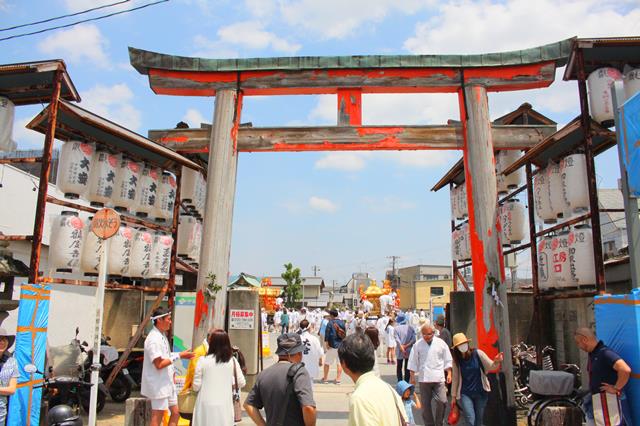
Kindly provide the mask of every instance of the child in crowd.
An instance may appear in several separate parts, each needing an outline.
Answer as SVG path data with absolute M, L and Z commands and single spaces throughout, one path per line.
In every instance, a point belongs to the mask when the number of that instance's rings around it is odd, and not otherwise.
M 395 364 L 396 360 L 395 359 L 395 354 L 396 342 L 394 332 L 394 328 L 395 322 L 393 319 L 389 319 L 388 323 L 385 328 L 385 338 L 387 346 L 387 364 Z
M 397 393 L 401 396 L 404 405 L 404 409 L 406 413 L 407 419 L 407 425 L 415 425 L 415 422 L 413 414 L 413 406 L 417 409 L 421 409 L 421 404 L 419 399 L 414 391 L 414 386 L 403 380 L 397 383 L 396 388 Z

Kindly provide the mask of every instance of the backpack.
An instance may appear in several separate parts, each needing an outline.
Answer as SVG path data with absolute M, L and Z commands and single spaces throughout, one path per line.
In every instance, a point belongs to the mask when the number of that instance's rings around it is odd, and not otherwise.
M 332 324 L 338 338 L 342 340 L 343 339 L 346 337 L 346 333 L 344 329 L 336 322 L 338 321 L 333 321 L 333 324 Z

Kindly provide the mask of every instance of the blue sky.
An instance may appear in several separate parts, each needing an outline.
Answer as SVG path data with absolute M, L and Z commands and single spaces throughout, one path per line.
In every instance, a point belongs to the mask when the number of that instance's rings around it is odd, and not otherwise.
M 150 91 L 147 80 L 129 65 L 127 46 L 172 54 L 215 58 L 244 57 L 443 53 L 481 53 L 528 48 L 576 36 L 586 37 L 634 35 L 640 34 L 640 11 L 635 0 L 572 0 L 560 3 L 547 0 L 532 1 L 306 0 L 171 0 L 142 10 L 57 31 L 0 42 L 3 63 L 63 58 L 83 99 L 82 106 L 145 135 L 149 129 L 170 128 L 183 119 L 193 126 L 212 121 L 213 98 L 158 96 Z M 292 262 L 308 276 L 316 264 L 326 281 L 344 283 L 353 272 L 368 272 L 380 279 L 390 264 L 388 256 L 400 255 L 399 266 L 409 266 L 417 263 L 442 264 L 450 263 L 449 201 L 447 190 L 434 194 L 428 190 L 461 155 L 458 151 L 431 151 L 427 152 L 240 154 L 231 261 L 231 273 L 246 272 L 259 275 L 280 275 L 283 263 Z M 458 117 L 456 98 L 451 95 L 369 95 L 363 97 L 363 124 L 439 124 Z M 331 96 L 246 97 L 241 120 L 259 126 L 335 124 L 336 100 Z M 562 83 L 559 70 L 557 81 L 549 89 L 489 95 L 493 119 L 526 103 L 563 125 L 579 113 L 576 82 Z M 0 0 L 0 28 L 83 10 L 115 0 Z M 23 128 L 41 107 L 24 107 L 17 109 L 14 136 L 21 148 L 41 147 L 42 137 Z M 618 176 L 617 155 L 613 149 L 597 158 L 599 186 L 615 187 Z M 134 0 L 119 6 L 59 22 L 63 23 L 146 4 L 154 0 Z M 523 261 L 521 277 L 531 268 Z M 18 29 L 0 36 L 21 33 Z M 44 24 L 27 30 L 46 28 Z

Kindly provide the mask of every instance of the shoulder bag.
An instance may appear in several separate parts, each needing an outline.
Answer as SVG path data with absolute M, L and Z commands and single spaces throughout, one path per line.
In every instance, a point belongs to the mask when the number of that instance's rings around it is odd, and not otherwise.
M 617 395 L 615 394 L 605 392 L 601 392 L 596 394 L 592 394 L 594 421 L 596 426 L 610 426 L 622 424 L 621 423 L 622 418 L 621 411 L 622 413 L 620 401 Z
M 238 385 L 237 376 L 236 366 L 237 362 L 235 358 L 232 356 L 233 369 L 234 375 L 234 383 L 232 386 L 232 394 L 234 414 L 234 422 L 240 422 L 242 419 L 242 410 L 240 402 L 240 390 Z
M 297 363 L 290 366 L 287 372 L 287 385 L 284 397 L 284 409 L 281 413 L 277 421 L 276 426 L 284 426 L 284 422 L 288 407 L 289 401 L 294 390 L 294 378 L 299 369 L 305 365 L 302 363 Z

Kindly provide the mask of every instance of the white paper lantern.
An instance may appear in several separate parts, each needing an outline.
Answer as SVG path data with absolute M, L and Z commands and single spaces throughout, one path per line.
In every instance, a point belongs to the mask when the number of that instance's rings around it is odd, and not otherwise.
M 593 239 L 591 227 L 588 225 L 577 225 L 569 235 L 569 244 L 570 266 L 571 278 L 573 285 L 582 286 L 595 286 L 596 282 L 595 265 L 593 246 Z
M 202 233 L 203 227 L 201 222 L 198 220 L 194 226 L 194 230 L 193 243 L 190 248 L 190 252 L 188 258 L 192 260 L 197 266 L 198 262 L 199 264 L 201 247 L 202 237 Z
M 458 191 L 457 187 L 451 187 L 450 190 L 450 196 L 451 216 L 452 220 L 453 220 L 457 219 L 458 215 L 458 202 L 457 191 Z
M 169 277 L 171 260 L 171 251 L 173 243 L 173 238 L 168 235 L 160 233 L 155 233 L 152 251 L 152 257 L 150 277 L 157 279 L 168 279 Z
M 463 183 L 456 188 L 458 189 L 456 193 L 458 198 L 458 215 L 457 219 L 462 220 L 468 216 L 468 209 L 467 194 L 466 183 Z
M 622 81 L 622 76 L 620 71 L 614 68 L 606 67 L 594 70 L 588 77 L 587 80 L 589 103 L 589 108 L 592 116 L 595 121 L 607 127 L 613 126 L 614 114 L 611 91 L 611 85 L 616 81 Z
M 195 217 L 188 215 L 181 215 L 179 221 L 177 247 L 177 255 L 182 258 L 189 258 L 194 243 L 195 229 L 197 222 Z
M 110 238 L 109 248 L 108 269 L 108 274 L 115 276 L 128 276 L 131 257 L 131 251 L 134 234 L 134 229 L 122 223 L 116 234 Z
M 91 205 L 95 207 L 103 207 L 112 200 L 113 195 L 116 182 L 116 177 L 122 158 L 120 154 L 113 154 L 106 151 L 98 149 L 94 153 L 89 180 L 88 188 L 85 194 Z
M 508 192 L 508 187 L 505 178 L 505 176 L 501 174 L 505 167 L 503 163 L 504 159 L 503 151 L 498 151 L 495 155 L 495 161 L 496 181 L 497 191 L 500 196 Z
M 510 244 L 507 233 L 507 229 L 509 228 L 509 220 L 508 211 L 506 207 L 506 203 L 502 204 L 503 205 L 498 205 L 497 209 L 497 213 L 500 221 L 500 241 L 503 247 L 509 246 Z
M 503 217 L 505 217 L 506 227 L 504 222 L 502 225 L 503 227 L 503 232 L 506 241 L 512 244 L 520 244 L 526 237 L 526 229 L 527 219 L 526 206 L 517 200 L 513 199 L 503 205 Z
M 522 152 L 519 150 L 500 150 L 501 158 L 500 164 L 501 166 L 501 173 L 509 167 L 515 162 L 522 156 Z M 509 190 L 514 190 L 521 186 L 523 181 L 523 168 L 521 167 L 512 173 L 503 177 L 506 185 Z
M 142 167 L 141 163 L 139 163 L 131 159 L 123 158 L 120 163 L 116 175 L 116 179 L 114 187 L 113 198 L 114 210 L 121 212 L 128 211 L 134 208 L 136 201 L 136 192 L 138 188 L 138 184 Z
M 82 254 L 80 266 L 81 271 L 87 276 L 98 276 L 103 244 L 105 240 L 99 238 L 91 230 L 91 216 L 84 227 L 84 238 L 82 248 Z
M 552 208 L 549 184 L 549 177 L 548 168 L 543 169 L 539 169 L 534 178 L 534 203 L 537 216 L 546 223 L 556 223 L 556 215 Z
M 560 218 L 564 217 L 564 212 L 568 210 L 569 207 L 564 198 L 562 182 L 563 164 L 551 162 L 547 168 L 548 173 L 551 208 L 556 217 Z
M 154 211 L 158 196 L 158 191 L 162 170 L 147 164 L 141 171 L 139 185 L 137 192 L 136 209 L 136 215 L 140 217 L 146 217 Z
M 624 84 L 624 90 L 626 98 L 627 99 L 631 98 L 635 94 L 640 91 L 640 68 L 633 68 L 626 71 L 623 76 Z M 620 100 L 617 101 L 621 104 Z
M 204 213 L 206 200 L 207 182 L 202 173 L 198 173 L 196 196 L 195 208 L 196 214 L 197 212 L 197 217 L 203 217 Z
M 553 259 L 552 242 L 553 238 L 549 236 L 544 236 L 538 243 L 537 257 L 538 261 L 538 287 L 541 291 L 556 287 L 555 275 L 553 272 Z
M 563 160 L 562 187 L 562 191 L 565 201 L 573 212 L 578 213 L 584 212 L 589 210 L 589 197 L 586 158 L 584 154 L 579 153 L 567 156 Z
M 60 215 L 54 217 L 52 222 L 49 247 L 49 268 L 59 272 L 69 273 L 79 266 L 81 257 L 84 223 L 76 211 L 63 211 Z
M 14 123 L 14 113 L 15 107 L 12 101 L 6 97 L 0 96 L 0 151 L 12 151 L 16 149 L 16 144 L 12 138 L 12 134 Z
M 555 278 L 556 284 L 558 288 L 571 286 L 571 278 L 568 243 L 568 231 L 564 231 L 553 237 L 552 243 L 553 259 L 552 257 L 553 273 Z
M 153 236 L 149 231 L 144 228 L 139 228 L 135 233 L 132 244 L 128 276 L 137 279 L 147 278 L 150 274 L 151 270 L 153 241 Z
M 470 228 L 468 223 L 464 223 L 460 228 L 462 235 L 461 234 L 462 260 L 471 259 L 471 247 Z
M 188 207 L 194 209 L 197 201 L 197 194 L 199 182 L 199 172 L 183 165 L 182 169 L 181 180 L 181 201 Z
M 177 186 L 175 178 L 171 173 L 165 171 L 162 175 L 159 187 L 157 204 L 154 210 L 156 220 L 164 222 L 172 220 L 174 211 L 174 206 Z
M 452 259 L 455 261 L 459 261 L 463 259 L 464 255 L 463 251 L 464 249 L 462 245 L 463 241 L 462 231 L 459 229 L 454 229 L 452 232 L 452 240 L 451 244 L 452 252 Z
M 77 199 L 87 190 L 89 182 L 89 178 L 94 150 L 94 145 L 89 143 L 84 143 L 80 141 L 70 141 L 62 144 L 60 151 L 57 173 L 57 179 L 56 184 L 63 193 L 66 198 Z

